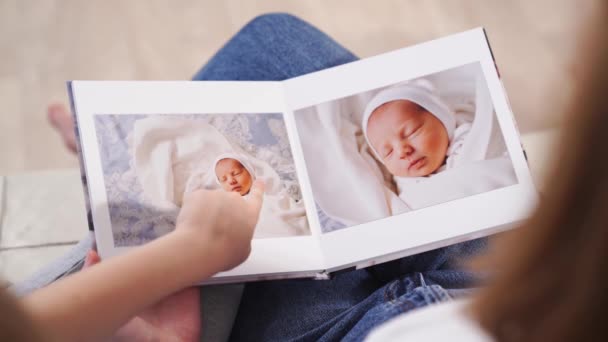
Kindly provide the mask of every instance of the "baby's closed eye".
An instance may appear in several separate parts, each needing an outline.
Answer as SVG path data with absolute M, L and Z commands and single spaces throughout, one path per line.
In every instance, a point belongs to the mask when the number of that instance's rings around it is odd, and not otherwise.
M 393 153 L 393 148 L 388 148 L 384 151 L 385 153 L 384 154 L 385 158 L 390 157 Z
M 410 129 L 409 131 L 406 135 L 406 137 L 409 137 L 413 135 L 418 133 L 419 132 L 422 125 L 417 125 Z

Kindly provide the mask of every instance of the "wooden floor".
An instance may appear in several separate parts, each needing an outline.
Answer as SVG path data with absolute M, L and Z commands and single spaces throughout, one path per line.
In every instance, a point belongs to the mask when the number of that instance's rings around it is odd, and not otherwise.
M 67 102 L 65 82 L 72 79 L 129 80 L 149 80 L 188 79 L 223 43 L 252 18 L 263 13 L 282 11 L 297 15 L 315 25 L 360 56 L 365 57 L 479 26 L 486 27 L 520 128 L 524 133 L 552 126 L 559 122 L 558 108 L 570 94 L 572 86 L 572 65 L 579 25 L 589 16 L 593 2 L 569 0 L 503 0 L 424 1 L 314 0 L 302 1 L 172 0 L 141 1 L 103 0 L 0 0 L 0 176 L 24 171 L 77 166 L 75 159 L 67 153 L 46 122 L 45 107 L 51 101 Z

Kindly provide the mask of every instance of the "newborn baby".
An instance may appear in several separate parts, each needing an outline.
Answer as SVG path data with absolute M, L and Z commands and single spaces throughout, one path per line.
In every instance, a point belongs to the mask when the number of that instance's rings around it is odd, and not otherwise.
M 308 234 L 308 224 L 305 209 L 303 203 L 295 201 L 280 184 L 281 191 L 269 191 L 264 194 L 264 199 L 257 226 L 254 233 L 254 238 L 266 238 L 304 235 Z M 226 153 L 217 157 L 212 165 L 215 175 L 215 180 L 226 192 L 237 192 L 242 196 L 248 196 L 253 183 L 256 179 L 256 169 L 252 161 L 244 155 L 235 153 Z M 272 181 L 272 177 L 265 179 L 264 172 L 258 168 L 258 177 L 270 188 L 278 183 Z
M 249 192 L 255 179 L 254 169 L 249 164 L 245 158 L 234 154 L 225 154 L 218 157 L 214 163 L 214 169 L 217 183 L 227 192 L 237 192 L 242 196 L 246 196 Z
M 449 190 L 441 180 L 435 178 L 431 183 L 431 177 L 441 174 L 461 163 L 458 157 L 471 126 L 471 120 L 465 120 L 466 115 L 457 115 L 440 99 L 430 81 L 420 79 L 415 81 L 385 89 L 377 94 L 367 105 L 364 113 L 362 126 L 365 138 L 374 156 L 383 164 L 392 175 L 397 187 L 397 194 L 411 209 L 415 209 L 463 196 L 469 193 L 469 182 L 458 184 L 451 184 Z
M 455 117 L 448 107 L 435 95 L 431 84 L 423 80 L 414 83 L 410 83 L 386 89 L 377 94 L 366 107 L 363 119 L 363 131 L 368 144 L 376 158 L 385 165 L 389 172 L 395 176 L 402 177 L 417 177 L 430 175 L 438 170 L 445 162 L 456 125 Z

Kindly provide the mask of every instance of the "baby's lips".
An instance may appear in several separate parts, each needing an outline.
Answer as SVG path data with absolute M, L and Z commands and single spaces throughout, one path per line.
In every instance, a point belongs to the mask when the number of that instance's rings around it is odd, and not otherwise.
M 424 157 L 419 157 L 408 165 L 408 171 L 412 169 L 414 166 L 414 168 L 420 166 L 423 161 L 424 161 Z

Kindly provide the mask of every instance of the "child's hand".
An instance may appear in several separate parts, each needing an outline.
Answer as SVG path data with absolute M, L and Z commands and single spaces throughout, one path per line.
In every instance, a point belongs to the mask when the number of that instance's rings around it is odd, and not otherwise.
M 161 299 L 168 296 L 178 290 L 207 279 L 218 272 L 233 268 L 247 259 L 251 250 L 251 241 L 262 205 L 264 187 L 262 183 L 254 183 L 246 199 L 234 192 L 228 193 L 221 191 L 197 191 L 185 196 L 182 208 L 177 220 L 177 229 L 173 232 L 122 255 L 110 258 L 99 265 L 57 281 L 29 295 L 22 300 L 23 307 L 42 332 L 51 340 L 72 341 L 107 340 L 111 332 L 122 326 L 143 309 L 150 308 Z M 136 320 L 162 334 L 158 338 L 147 335 L 145 339 L 168 340 L 185 340 L 184 336 L 197 335 L 197 330 L 189 329 L 189 325 L 200 325 L 199 321 L 186 322 L 186 317 L 177 317 L 180 331 L 185 327 L 185 333 L 170 337 L 162 325 L 147 325 L 144 321 Z M 175 302 L 171 301 L 164 305 L 158 305 L 153 312 L 164 314 L 148 316 L 150 320 L 157 322 L 174 308 Z M 176 302 L 199 303 L 198 299 L 190 295 L 175 295 Z M 123 331 L 130 342 L 134 337 L 130 333 L 149 332 L 150 329 Z M 87 295 L 73 296 L 86 288 Z M 95 312 L 94 320 L 87 312 Z M 197 289 L 190 292 L 198 295 Z
M 153 305 L 148 307 L 115 332 L 114 337 L 111 341 L 142 341 L 147 340 L 170 341 L 200 341 L 201 329 L 200 293 L 198 287 L 189 287 L 164 298 Z M 94 250 L 90 250 L 87 254 L 84 261 L 83 269 L 87 269 L 101 262 L 99 255 Z
M 200 246 L 213 247 L 215 261 L 219 261 L 218 271 L 224 271 L 234 268 L 246 260 L 250 253 L 253 233 L 258 220 L 263 200 L 264 186 L 263 182 L 255 181 L 246 199 L 236 192 L 212 191 L 202 190 L 191 192 L 184 197 L 183 205 L 177 219 L 176 233 L 182 233 L 193 242 L 201 242 Z M 201 262 L 209 262 L 209 260 L 201 260 Z

